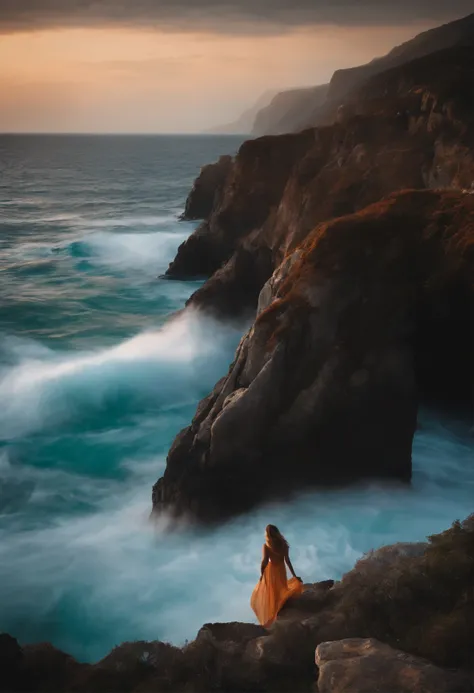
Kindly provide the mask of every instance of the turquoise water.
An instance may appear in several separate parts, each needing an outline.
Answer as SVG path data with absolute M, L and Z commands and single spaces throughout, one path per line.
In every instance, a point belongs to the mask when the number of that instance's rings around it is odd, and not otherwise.
M 222 620 L 253 620 L 248 599 L 258 575 L 263 528 L 269 522 L 279 525 L 289 538 L 298 572 L 308 581 L 341 576 L 365 550 L 395 541 L 420 540 L 473 511 L 474 485 L 473 440 L 466 427 L 426 414 L 415 442 L 413 486 L 411 490 L 372 485 L 344 491 L 303 495 L 285 506 L 267 506 L 212 533 L 184 530 L 169 535 L 164 524 L 154 528 L 148 522 L 152 485 L 163 471 L 167 449 L 176 433 L 190 421 L 197 402 L 226 370 L 242 332 L 189 313 L 168 324 L 166 319 L 182 306 L 197 284 L 159 279 L 179 245 L 195 226 L 176 221 L 199 166 L 237 149 L 240 140 L 229 137 L 0 137 L 0 512 L 0 628 L 27 642 L 46 640 L 84 660 L 95 661 L 125 639 L 164 639 L 178 644 L 194 637 L 203 622 Z

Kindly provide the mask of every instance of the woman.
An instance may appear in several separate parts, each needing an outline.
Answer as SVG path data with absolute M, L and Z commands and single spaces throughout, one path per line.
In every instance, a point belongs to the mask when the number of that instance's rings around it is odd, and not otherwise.
M 295 573 L 289 557 L 289 544 L 275 525 L 267 525 L 261 567 L 261 577 L 253 592 L 251 599 L 251 605 L 261 625 L 267 627 L 273 623 L 282 607 L 289 598 L 303 593 L 303 586 L 301 578 L 297 577 Z M 293 577 L 287 581 L 286 564 Z

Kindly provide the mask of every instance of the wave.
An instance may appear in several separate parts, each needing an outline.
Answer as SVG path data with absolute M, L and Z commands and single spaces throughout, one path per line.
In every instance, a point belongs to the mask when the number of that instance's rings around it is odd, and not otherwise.
M 150 267 L 155 274 L 165 270 L 168 264 L 174 256 L 180 243 L 186 239 L 187 234 L 174 231 L 164 231 L 152 233 L 116 233 L 104 231 L 89 234 L 79 240 L 73 242 L 66 247 L 66 251 L 74 257 L 85 257 L 102 264 L 111 265 L 116 267 L 137 269 Z
M 35 346 L 30 343 L 3 341 L 3 361 L 11 362 L 17 358 L 17 363 L 4 370 L 0 382 L 0 398 L 4 404 L 0 427 L 0 437 L 4 440 L 12 440 L 30 431 L 54 427 L 74 418 L 88 419 L 93 427 L 97 413 L 108 409 L 128 412 L 134 408 L 152 405 L 155 409 L 170 402 L 195 400 L 210 388 L 217 374 L 224 371 L 241 331 L 222 326 L 196 313 L 188 311 L 163 326 L 160 330 L 145 332 L 114 347 L 93 352 L 78 354 L 61 354 L 39 347 L 35 356 Z
M 248 600 L 258 577 L 264 526 L 271 521 L 284 531 L 291 545 L 293 564 L 307 581 L 341 577 L 364 552 L 388 543 L 424 540 L 427 534 L 444 530 L 454 518 L 466 516 L 471 508 L 473 472 L 468 456 L 459 461 L 458 485 L 445 489 L 442 478 L 451 467 L 450 455 L 456 452 L 454 437 L 447 449 L 438 430 L 429 423 L 424 431 L 425 443 L 429 440 L 429 458 L 415 448 L 415 465 L 418 470 L 429 468 L 437 485 L 425 485 L 418 475 L 412 490 L 374 484 L 338 491 L 308 493 L 287 504 L 271 504 L 208 533 L 187 530 L 170 535 L 146 522 L 150 506 L 150 489 L 163 464 L 162 458 L 129 459 L 126 464 L 131 474 L 121 486 L 114 481 L 82 480 L 82 492 L 96 503 L 96 512 L 63 518 L 45 527 L 13 533 L 10 527 L 0 538 L 0 582 L 4 599 L 0 608 L 1 623 L 24 640 L 48 639 L 83 660 L 98 660 L 115 645 L 125 640 L 160 639 L 179 644 L 194 637 L 203 622 L 254 620 Z M 47 486 L 68 491 L 79 484 L 71 474 L 68 483 L 62 470 L 36 470 L 34 474 L 48 474 L 37 494 L 46 493 Z
M 156 276 L 165 271 L 169 263 L 175 255 L 178 247 L 188 237 L 188 231 L 175 220 L 173 224 L 164 225 L 161 231 L 139 231 L 119 232 L 111 230 L 88 231 L 85 233 L 77 231 L 62 238 L 59 242 L 54 234 L 42 238 L 38 233 L 35 241 L 28 237 L 22 242 L 17 241 L 10 247 L 5 247 L 0 254 L 0 260 L 5 268 L 28 269 L 29 263 L 36 260 L 52 259 L 56 256 L 69 256 L 73 258 L 86 259 L 89 264 L 121 270 L 144 270 Z
M 79 223 L 83 226 L 87 226 L 92 229 L 97 228 L 129 228 L 146 227 L 150 226 L 154 227 L 166 225 L 177 222 L 176 215 L 145 215 L 141 216 L 137 216 L 106 218 L 81 218 Z

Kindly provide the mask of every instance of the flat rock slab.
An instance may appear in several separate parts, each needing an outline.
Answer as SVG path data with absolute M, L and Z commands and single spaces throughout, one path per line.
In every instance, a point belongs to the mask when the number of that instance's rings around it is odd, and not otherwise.
M 316 663 L 319 668 L 318 693 L 459 693 L 472 690 L 469 679 L 464 674 L 439 668 L 427 661 L 407 654 L 373 639 L 347 639 L 338 641 L 322 643 L 316 648 Z

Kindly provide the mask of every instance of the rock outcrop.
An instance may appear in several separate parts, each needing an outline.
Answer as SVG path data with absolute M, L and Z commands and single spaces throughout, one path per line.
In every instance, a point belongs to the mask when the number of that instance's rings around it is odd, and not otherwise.
M 199 220 L 205 218 L 210 215 L 215 205 L 217 205 L 231 168 L 232 160 L 232 156 L 226 155 L 220 157 L 216 163 L 204 166 L 195 182 L 191 191 L 187 199 L 184 212 L 182 216 L 183 220 Z
M 30 645 L 21 648 L 14 639 L 5 635 L 0 636 L 0 691 L 42 691 L 94 693 L 144 693 L 148 691 L 216 692 L 313 691 L 318 672 L 314 653 L 318 647 L 319 686 L 320 692 L 383 693 L 473 691 L 472 642 L 474 635 L 474 516 L 422 544 L 385 547 L 366 556 L 338 582 L 327 581 L 306 586 L 306 593 L 282 611 L 276 622 L 268 631 L 254 624 L 236 623 L 205 624 L 195 640 L 182 648 L 159 642 L 123 643 L 97 664 L 82 664 L 49 645 Z M 387 644 L 367 643 L 368 637 Z M 422 657 L 430 662 L 423 662 L 413 657 Z M 356 645 L 353 638 L 361 638 Z
M 372 76 L 442 50 L 457 47 L 474 45 L 474 13 L 463 18 L 421 33 L 410 40 L 396 47 L 385 56 L 376 59 L 365 65 L 353 68 L 339 70 L 335 72 L 330 83 L 328 95 L 328 100 L 335 103 L 344 99 L 350 91 L 367 81 Z
M 211 278 L 191 297 L 189 304 L 222 317 L 239 317 L 255 310 L 260 289 L 290 250 L 296 247 L 319 222 L 356 211 L 396 190 L 430 187 L 470 188 L 474 180 L 473 131 L 474 105 L 472 98 L 474 79 L 474 48 L 456 48 L 421 59 L 374 78 L 348 99 L 346 113 L 339 117 L 336 111 L 326 115 L 333 124 L 294 135 L 262 138 L 244 143 L 232 165 L 223 190 L 219 189 L 212 212 L 180 248 L 166 275 L 183 278 L 207 275 Z M 210 197 L 207 193 L 201 204 L 206 206 Z M 198 206 L 194 193 L 193 206 Z
M 215 273 L 238 251 L 245 252 L 246 247 L 242 240 L 251 236 L 253 231 L 259 230 L 280 201 L 287 182 L 294 165 L 303 156 L 314 136 L 311 132 L 300 135 L 286 135 L 275 140 L 275 146 L 268 146 L 268 140 L 247 141 L 241 146 L 236 160 L 226 178 L 226 185 L 220 194 L 216 195 L 213 209 L 207 220 L 181 245 L 174 261 L 170 265 L 166 275 L 171 278 L 192 277 Z M 205 205 L 210 197 L 207 190 L 203 200 L 199 200 L 199 192 L 204 186 L 199 185 L 193 201 L 193 208 Z M 249 241 L 249 250 L 254 254 L 254 245 Z M 264 282 L 271 273 L 272 268 L 268 269 Z M 194 302 L 199 302 L 199 298 L 194 298 Z
M 425 660 L 412 656 L 372 639 L 356 639 L 323 643 L 317 647 L 316 654 L 316 663 L 319 669 L 318 686 L 319 693 L 390 693 L 459 693 L 472 690 L 470 681 L 467 675 L 442 669 Z
M 388 478 L 409 481 L 411 476 L 411 445 L 416 426 L 418 399 L 425 394 L 439 397 L 444 404 L 472 405 L 472 382 L 467 376 L 474 368 L 472 318 L 474 303 L 474 195 L 465 192 L 420 190 L 397 193 L 355 214 L 320 224 L 285 260 L 261 292 L 257 320 L 241 342 L 227 376 L 221 379 L 208 397 L 202 401 L 190 426 L 178 435 L 169 453 L 165 474 L 153 490 L 154 510 L 189 515 L 202 521 L 217 521 L 248 509 L 259 502 L 303 487 L 337 485 L 366 478 Z
M 374 59 L 370 63 L 353 68 L 337 70 L 328 85 L 288 90 L 277 93 L 272 99 L 267 94 L 263 97 L 261 107 L 247 111 L 238 122 L 245 123 L 245 128 L 238 124 L 218 130 L 226 132 L 249 133 L 254 136 L 296 132 L 304 128 L 319 125 L 324 122 L 328 111 L 332 112 L 336 108 L 347 98 L 348 94 L 375 75 L 438 51 L 454 47 L 474 45 L 474 14 L 435 28 L 420 34 L 390 51 L 387 55 Z

